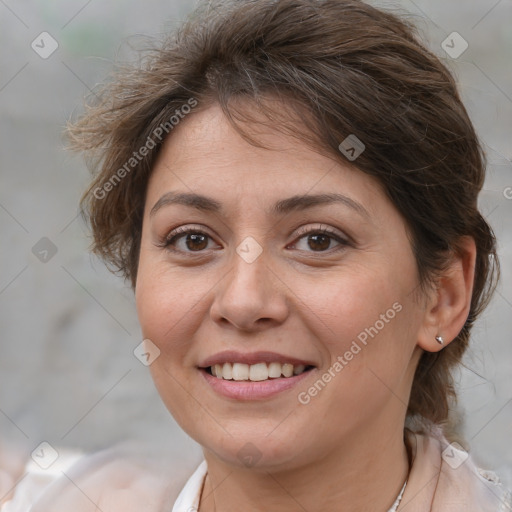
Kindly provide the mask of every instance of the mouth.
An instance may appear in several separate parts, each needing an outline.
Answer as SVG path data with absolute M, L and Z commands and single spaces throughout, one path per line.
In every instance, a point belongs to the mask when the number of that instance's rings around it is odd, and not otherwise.
M 286 392 L 290 392 L 300 384 L 313 378 L 318 369 L 313 360 L 300 359 L 293 356 L 270 351 L 246 352 L 227 350 L 215 354 L 201 361 L 197 367 L 208 387 L 220 396 L 237 401 L 251 401 L 266 400 Z
M 278 367 L 272 363 L 258 363 L 251 365 L 240 363 L 219 363 L 213 366 L 198 369 L 209 388 L 222 397 L 241 402 L 252 402 L 270 399 L 285 392 L 290 392 L 308 379 L 309 381 L 311 375 L 316 372 L 316 367 L 309 365 L 293 365 L 289 363 L 277 363 Z M 311 379 L 316 378 L 312 375 Z
M 315 368 L 311 365 L 274 362 L 267 363 L 263 362 L 252 364 L 225 362 L 206 367 L 201 369 L 210 375 L 219 379 L 230 381 L 243 381 L 258 382 L 279 379 L 286 379 L 303 374 Z

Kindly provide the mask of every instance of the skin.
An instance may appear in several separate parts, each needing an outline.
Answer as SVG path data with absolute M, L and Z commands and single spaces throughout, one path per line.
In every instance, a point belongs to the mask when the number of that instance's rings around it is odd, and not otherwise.
M 149 368 L 164 403 L 182 428 L 201 445 L 209 467 L 199 512 L 251 510 L 255 511 L 338 510 L 342 502 L 344 512 L 389 509 L 410 471 L 402 431 L 415 368 L 423 350 L 436 351 L 442 348 L 433 338 L 440 333 L 448 344 L 459 333 L 467 316 L 472 287 L 475 250 L 472 239 L 464 240 L 462 256 L 456 256 L 437 288 L 427 295 L 418 293 L 418 274 L 404 220 L 373 178 L 349 166 L 342 155 L 337 159 L 313 150 L 297 140 L 258 125 L 258 139 L 273 149 L 258 148 L 243 140 L 225 118 L 217 104 L 187 116 L 166 140 L 148 183 L 136 292 L 137 310 L 144 338 L 151 340 L 162 352 Z M 297 387 L 262 401 L 238 401 L 215 394 L 196 367 L 207 357 L 226 349 L 252 352 L 268 350 L 316 362 L 316 367 Z M 329 369 L 364 329 L 374 325 L 397 302 L 402 308 L 306 406 L 298 402 L 298 392 L 305 391 Z M 275 217 L 267 212 L 272 204 L 289 196 L 333 192 L 344 194 L 364 207 L 366 215 L 344 204 L 328 204 Z M 185 205 L 165 205 L 152 216 L 149 212 L 164 193 L 171 191 L 202 193 L 222 203 L 223 213 L 204 212 Z M 210 237 L 194 243 L 184 235 L 174 242 L 174 251 L 161 245 L 175 227 L 196 227 Z M 235 248 L 250 235 L 264 251 L 250 264 L 238 255 Z M 253 443 L 261 457 L 253 467 L 246 467 L 237 454 L 248 443 Z M 348 242 L 342 245 L 334 239 L 310 239 L 320 226 L 332 229 Z M 297 235 L 300 227 L 313 232 Z

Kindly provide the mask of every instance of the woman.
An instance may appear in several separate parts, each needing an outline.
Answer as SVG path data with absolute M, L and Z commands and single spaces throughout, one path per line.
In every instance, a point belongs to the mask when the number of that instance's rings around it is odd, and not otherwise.
M 461 445 L 451 441 L 450 424 L 455 395 L 451 374 L 467 348 L 472 325 L 489 300 L 499 271 L 494 235 L 476 206 L 484 180 L 484 161 L 480 145 L 451 75 L 439 60 L 417 41 L 413 28 L 395 16 L 355 0 L 253 0 L 202 5 L 178 33 L 151 54 L 141 68 L 121 72 L 82 119 L 69 128 L 74 147 L 96 155 L 96 175 L 81 204 L 93 230 L 93 250 L 132 283 L 144 340 L 140 355 L 148 365 L 162 400 L 181 427 L 203 447 L 204 460 L 177 496 L 159 479 L 143 483 L 147 473 L 120 466 L 106 470 L 100 461 L 80 470 L 83 510 L 160 510 L 213 512 L 241 510 L 446 511 L 510 511 L 510 496 L 493 475 L 478 469 Z M 70 507 L 69 482 L 62 482 L 40 498 L 33 511 Z M 86 477 L 101 474 L 92 485 Z

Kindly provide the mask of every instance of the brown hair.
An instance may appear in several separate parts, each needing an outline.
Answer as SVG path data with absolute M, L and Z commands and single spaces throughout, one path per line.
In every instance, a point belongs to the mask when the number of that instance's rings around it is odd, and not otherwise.
M 485 163 L 482 150 L 453 78 L 441 61 L 421 44 L 410 22 L 356 0 L 230 0 L 201 5 L 180 29 L 144 55 L 138 65 L 118 69 L 113 80 L 101 89 L 83 117 L 69 127 L 72 146 L 95 156 L 92 166 L 99 171 L 81 200 L 82 211 L 92 228 L 93 250 L 135 287 L 146 185 L 164 136 L 196 105 L 202 108 L 216 101 L 240 133 L 247 138 L 238 122 L 244 119 L 244 102 L 253 101 L 268 118 L 270 125 L 295 135 L 377 179 L 407 223 L 423 290 L 436 281 L 463 236 L 473 237 L 477 247 L 474 286 L 469 317 L 456 339 L 438 353 L 423 352 L 414 379 L 407 414 L 438 423 L 446 422 L 455 391 L 450 369 L 460 362 L 467 345 L 472 325 L 489 300 L 500 273 L 493 232 L 477 209 L 477 196 L 484 183 Z M 352 164 L 341 153 L 337 146 L 351 133 L 361 140 L 366 148 Z M 291 109 L 281 117 L 264 99 L 277 96 Z

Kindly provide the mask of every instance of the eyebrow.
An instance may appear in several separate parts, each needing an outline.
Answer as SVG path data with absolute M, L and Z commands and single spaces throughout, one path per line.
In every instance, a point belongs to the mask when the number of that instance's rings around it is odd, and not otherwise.
M 320 205 L 326 205 L 334 203 L 340 203 L 354 210 L 361 215 L 369 218 L 370 216 L 367 210 L 358 202 L 345 195 L 337 193 L 324 193 L 312 195 L 297 195 L 277 201 L 272 207 L 268 213 L 275 216 L 280 215 L 284 215 L 293 211 L 300 211 Z M 207 212 L 222 213 L 222 204 L 213 198 L 203 195 L 192 193 L 167 192 L 155 203 L 150 212 L 151 217 L 160 209 L 165 206 L 176 204 L 188 206 Z

